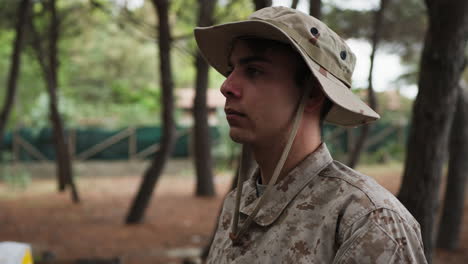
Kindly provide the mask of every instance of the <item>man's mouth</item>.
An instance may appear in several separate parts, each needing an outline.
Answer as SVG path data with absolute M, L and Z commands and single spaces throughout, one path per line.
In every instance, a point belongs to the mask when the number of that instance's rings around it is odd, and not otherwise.
M 227 116 L 239 116 L 244 117 L 247 116 L 243 113 L 230 108 L 225 108 L 225 112 Z

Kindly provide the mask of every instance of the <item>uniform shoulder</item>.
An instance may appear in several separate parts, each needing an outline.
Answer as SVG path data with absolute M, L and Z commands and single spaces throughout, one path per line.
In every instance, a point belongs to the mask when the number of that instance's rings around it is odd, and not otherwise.
M 340 198 L 347 207 L 342 209 L 344 210 L 343 220 L 346 225 L 351 225 L 357 220 L 377 210 L 383 209 L 393 211 L 411 225 L 420 226 L 413 217 L 399 201 L 396 197 L 370 177 L 348 167 L 338 161 L 334 161 L 317 175 L 323 180 L 336 182 L 336 188 L 340 188 L 341 197 Z

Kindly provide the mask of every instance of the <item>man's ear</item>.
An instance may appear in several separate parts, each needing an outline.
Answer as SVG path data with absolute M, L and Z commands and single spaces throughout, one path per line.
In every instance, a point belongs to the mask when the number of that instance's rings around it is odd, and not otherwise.
M 325 96 L 322 90 L 318 81 L 315 77 L 316 76 L 311 75 L 307 80 L 305 85 L 307 85 L 310 89 L 308 97 L 306 101 L 305 110 L 307 112 L 320 112 L 325 101 Z
M 320 90 L 320 93 L 315 94 L 313 93 L 308 96 L 305 106 L 305 111 L 308 112 L 320 112 L 320 110 L 321 110 L 325 100 L 325 96 Z

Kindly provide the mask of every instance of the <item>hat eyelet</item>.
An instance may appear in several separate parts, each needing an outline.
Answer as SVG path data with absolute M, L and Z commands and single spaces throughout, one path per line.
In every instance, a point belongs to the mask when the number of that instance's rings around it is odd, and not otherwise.
M 345 51 L 341 51 L 340 54 L 340 58 L 343 60 L 345 60 L 347 56 L 347 52 Z
M 316 27 L 312 27 L 310 30 L 311 34 L 316 37 L 319 35 L 319 32 L 317 28 Z

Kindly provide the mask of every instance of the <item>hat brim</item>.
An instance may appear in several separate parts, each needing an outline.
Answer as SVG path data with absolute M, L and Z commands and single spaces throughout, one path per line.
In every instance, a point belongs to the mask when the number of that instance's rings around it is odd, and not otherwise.
M 380 116 L 356 96 L 346 85 L 333 75 L 325 70 L 309 56 L 306 53 L 295 40 L 289 37 L 287 33 L 280 28 L 268 22 L 259 20 L 249 20 L 208 27 L 197 27 L 194 31 L 197 43 L 202 55 L 213 68 L 226 77 L 229 69 L 228 58 L 232 41 L 238 37 L 253 36 L 288 43 L 297 50 L 321 85 L 321 87 L 326 96 L 333 102 L 333 106 L 329 113 L 325 119 L 326 122 L 347 127 L 352 127 L 372 122 L 379 118 Z

